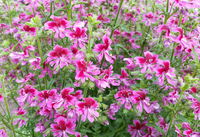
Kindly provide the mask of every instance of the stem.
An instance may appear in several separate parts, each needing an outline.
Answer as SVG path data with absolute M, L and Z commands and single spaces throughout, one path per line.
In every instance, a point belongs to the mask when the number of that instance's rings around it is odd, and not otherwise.
M 16 137 L 15 131 L 14 128 L 12 119 L 9 109 L 7 99 L 8 98 L 4 97 L 4 100 L 7 112 L 8 112 L 8 116 L 10 120 L 10 123 L 13 134 L 14 137 Z M 2 86 L 4 96 L 6 93 L 4 82 L 4 80 L 5 79 L 1 78 Z
M 198 66 L 196 66 L 196 67 L 193 73 L 192 74 L 193 79 L 194 78 L 196 74 L 197 69 L 198 71 Z
M 88 88 L 88 84 L 87 84 L 84 91 L 84 95 L 83 98 L 86 98 Z
M 51 2 L 50 9 L 50 15 L 51 17 L 52 13 L 53 2 Z
M 119 14 L 123 3 L 123 0 L 121 0 L 120 3 L 118 10 L 117 15 L 115 19 L 115 21 L 111 29 L 112 29 L 110 37 L 111 39 L 114 32 L 114 28 L 118 19 Z
M 68 10 L 68 21 L 70 21 L 71 15 L 71 0 L 69 2 L 69 3 L 68 7 L 69 5 Z
M 167 137 L 171 128 L 173 120 L 175 113 L 180 101 L 182 96 L 184 92 L 184 90 L 182 90 L 181 93 L 181 95 L 180 95 L 178 100 L 175 106 L 171 119 L 169 127 L 167 133 L 166 137 Z
M 145 25 L 144 30 L 142 36 L 142 37 L 140 44 L 141 48 L 142 47 L 141 51 L 141 55 L 143 55 L 144 45 L 143 44 L 144 38 L 146 31 L 146 27 Z
M 37 26 L 36 28 L 35 26 L 37 35 L 36 38 L 37 38 L 39 51 L 42 63 L 43 63 L 43 59 L 41 47 L 39 38 L 38 33 Z
M 36 73 L 38 80 L 40 91 L 42 89 L 41 86 L 41 84 L 38 72 L 36 69 Z
M 169 7 L 169 0 L 167 0 L 166 13 L 168 13 Z M 168 14 L 166 15 L 165 16 L 164 24 L 166 24 L 168 19 Z

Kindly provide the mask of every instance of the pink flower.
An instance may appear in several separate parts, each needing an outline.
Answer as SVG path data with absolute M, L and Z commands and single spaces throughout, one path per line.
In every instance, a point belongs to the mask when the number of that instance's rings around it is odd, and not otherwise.
M 91 81 L 95 81 L 97 79 L 92 76 L 93 75 L 98 75 L 100 73 L 99 68 L 94 65 L 92 65 L 92 62 L 89 62 L 87 66 L 87 64 L 88 63 L 83 60 L 78 60 L 76 64 L 77 64 L 76 73 L 75 79 L 77 80 L 81 80 L 82 84 L 83 83 L 86 81 L 84 80 L 88 80 L 88 77 Z
M 159 135 L 155 129 L 151 127 L 148 127 L 148 133 L 143 137 L 159 137 Z
M 178 137 L 183 137 L 181 134 L 181 132 L 175 124 L 175 130 L 176 128 L 175 132 L 177 133 Z
M 35 27 L 30 27 L 26 25 L 23 25 L 22 30 L 26 32 L 28 32 L 33 35 L 37 34 L 36 33 L 36 31 Z
M 56 121 L 57 124 L 51 124 L 51 128 L 54 129 L 50 131 L 52 131 L 54 136 L 59 137 L 63 136 L 64 137 L 68 137 L 68 134 L 74 135 L 75 134 L 75 130 L 74 132 L 76 124 L 74 123 L 70 120 L 68 120 L 65 118 L 61 116 L 57 118 Z M 66 121 L 67 120 L 67 123 Z
M 145 58 L 141 57 L 135 57 L 136 63 L 137 64 L 144 69 L 141 70 L 141 73 L 145 73 L 147 69 L 148 71 L 149 69 L 152 73 L 155 71 L 153 71 L 155 67 L 155 65 L 153 64 L 158 63 L 159 59 L 158 61 L 158 55 L 155 54 L 154 56 L 151 52 L 147 51 L 148 52 L 144 52 Z
M 183 123 L 183 128 L 187 130 L 183 131 L 183 134 L 186 135 L 188 136 L 186 137 L 192 137 L 189 135 L 193 133 L 193 131 L 189 125 L 188 123 L 184 122 Z
M 94 118 L 97 119 L 95 118 L 99 117 L 99 113 L 95 110 L 98 110 L 99 106 L 97 101 L 96 101 L 91 97 L 86 98 L 82 99 L 86 102 L 78 102 L 76 105 L 77 109 L 77 113 L 80 115 L 82 114 L 81 120 L 84 121 L 86 120 L 86 116 L 90 122 L 94 122 Z
M 140 137 L 145 135 L 145 131 L 144 131 L 146 128 L 145 124 L 147 123 L 145 121 L 142 125 L 139 120 L 133 120 L 133 122 L 135 126 L 129 125 L 128 124 L 128 128 L 127 131 L 131 133 L 129 134 L 133 135 L 130 137 Z
M 56 32 L 54 37 L 57 38 L 58 38 L 59 35 L 62 39 L 63 38 L 66 36 L 66 32 L 69 32 L 65 29 L 70 27 L 70 22 L 65 20 L 66 19 L 63 19 L 59 17 L 57 17 L 53 15 L 51 15 L 51 17 L 53 20 L 54 21 L 49 21 L 45 23 L 45 28 L 48 29 L 53 30 L 51 31 Z
M 14 120 L 13 123 L 15 125 L 19 123 L 19 128 L 24 125 L 26 125 L 26 121 L 22 119 L 18 118 Z M 16 116 L 20 116 L 20 115 L 24 116 L 27 112 L 26 110 L 23 110 L 20 106 L 17 111 L 12 111 L 14 112 Z
M 156 19 L 155 15 L 151 12 L 150 11 L 147 15 L 146 12 L 143 16 L 143 23 L 144 21 L 146 26 L 150 26 L 151 24 L 155 23 Z
M 108 108 L 108 112 L 107 113 L 109 118 L 113 120 L 115 120 L 117 119 L 112 117 L 116 115 L 114 114 L 120 109 L 121 105 L 119 105 L 116 103 L 112 104 L 111 103 L 109 110 Z
M 48 100 L 52 100 L 56 97 L 57 93 L 56 95 L 57 91 L 56 89 L 52 89 L 49 91 L 50 90 L 45 90 L 38 93 L 38 97 L 40 102 L 39 105 L 40 109 L 41 108 L 47 105 Z
M 134 92 L 134 95 L 135 103 L 139 103 L 136 108 L 141 112 L 143 111 L 143 107 L 144 109 L 147 113 L 149 113 L 151 112 L 151 107 L 149 101 L 150 101 L 149 97 L 146 97 L 146 95 L 145 91 L 136 91 L 138 92 Z
M 121 75 L 116 74 L 116 76 L 125 84 L 123 85 L 130 86 L 130 83 L 126 80 L 130 79 L 127 77 L 129 76 L 125 69 L 122 69 L 121 71 Z
M 196 121 L 198 117 L 198 120 L 200 120 L 200 103 L 197 99 L 193 98 L 195 99 L 192 99 L 192 103 L 191 108 L 195 109 L 194 110 L 195 118 Z
M 20 106 L 24 105 L 25 101 L 28 101 L 26 102 L 31 104 L 29 105 L 36 103 L 34 102 L 35 98 L 34 100 L 35 96 L 39 93 L 38 92 L 35 88 L 32 88 L 34 87 L 30 85 L 26 85 L 24 88 L 19 91 L 20 96 L 16 98 L 18 99 L 15 100 L 17 100 Z
M 160 63 L 164 66 L 162 67 L 158 67 L 156 71 L 156 76 L 160 77 L 158 78 L 159 80 L 159 85 L 163 85 L 164 81 L 165 76 L 167 80 L 171 85 L 175 86 L 176 82 L 175 79 L 171 78 L 176 76 L 177 75 L 173 72 L 175 72 L 175 69 L 170 67 L 170 61 L 166 60 L 167 61 L 163 61 Z
M 121 100 L 121 105 L 125 104 L 124 105 L 124 107 L 129 110 L 130 110 L 132 105 L 131 106 L 131 102 L 133 105 L 134 103 L 135 105 L 133 96 L 134 94 L 132 90 L 124 89 L 119 91 L 114 95 L 114 96 L 116 100 L 120 102 Z
M 64 88 L 61 92 L 61 97 L 59 97 L 56 101 L 55 105 L 53 106 L 56 108 L 60 108 L 62 105 L 66 108 L 68 108 L 69 105 L 73 105 L 75 98 L 74 96 L 70 95 L 70 93 L 74 91 L 74 88 L 66 87 L 68 88 Z
M 0 94 L 0 101 L 4 101 L 4 96 L 3 98 L 2 94 Z
M 48 58 L 47 56 L 47 62 L 51 62 L 50 63 L 51 66 L 55 65 L 54 68 L 55 69 L 59 66 L 61 68 L 65 67 L 63 66 L 68 66 L 69 63 L 71 63 L 71 54 L 69 50 L 70 49 L 64 48 L 62 48 L 62 46 L 57 45 L 53 48 L 54 50 L 55 51 L 51 51 L 47 54 Z
M 166 31 L 166 37 L 169 37 L 170 31 L 170 29 L 168 25 L 162 24 L 164 25 L 159 25 L 159 29 L 158 27 L 157 32 L 160 33 L 163 31 Z
M 8 137 L 7 134 L 4 129 L 0 129 L 0 136 L 3 137 Z
M 97 20 L 99 20 L 103 23 L 109 23 L 110 21 L 110 19 L 106 17 L 105 17 L 104 13 L 103 15 L 99 15 L 97 18 Z
M 112 50 L 111 46 L 110 46 L 112 42 L 110 38 L 108 36 L 104 35 L 102 39 L 103 39 L 104 44 L 96 44 L 94 48 L 94 51 L 97 52 L 101 52 L 98 56 L 98 60 L 100 63 L 103 58 L 104 55 L 105 59 L 105 60 L 113 64 L 113 61 L 114 57 L 110 55 L 109 54 L 109 50 Z
M 37 58 L 31 59 L 29 61 L 31 64 L 30 68 L 31 67 L 33 67 L 33 70 L 41 69 L 40 64 L 41 60 L 38 56 Z
M 78 45 L 80 48 L 84 48 L 85 47 L 83 42 L 87 42 L 87 40 L 86 33 L 84 33 L 88 30 L 85 28 L 83 28 L 81 27 L 85 25 L 81 23 L 80 22 L 77 26 L 76 23 L 74 27 L 73 26 L 73 31 L 71 32 L 69 32 L 68 36 L 71 40 L 74 39 L 75 39 L 75 41 L 74 46 L 75 44 L 77 48 Z
M 130 70 L 131 70 L 137 66 L 135 65 L 133 59 L 131 58 L 125 58 L 122 60 L 126 61 L 127 66 L 125 67 Z

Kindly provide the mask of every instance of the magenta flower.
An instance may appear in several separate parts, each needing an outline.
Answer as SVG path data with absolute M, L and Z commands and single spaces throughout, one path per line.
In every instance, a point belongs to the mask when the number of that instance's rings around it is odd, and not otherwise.
M 92 76 L 93 75 L 98 75 L 100 73 L 99 68 L 94 65 L 92 65 L 92 62 L 89 62 L 87 66 L 87 62 L 83 61 L 85 60 L 80 60 L 75 64 L 77 64 L 76 73 L 75 79 L 78 80 L 79 80 L 83 83 L 86 81 L 84 80 L 88 80 L 88 77 L 91 81 L 95 81 L 97 79 Z
M 129 76 L 125 69 L 122 69 L 121 71 L 121 75 L 116 74 L 116 76 L 125 84 L 123 85 L 130 86 L 130 84 L 128 80 L 129 79 L 128 76 Z
M 49 91 L 50 90 L 45 90 L 38 93 L 38 97 L 40 102 L 39 105 L 40 109 L 41 108 L 47 105 L 48 100 L 52 100 L 56 97 L 57 93 L 56 95 L 57 91 L 56 89 L 52 89 Z
M 126 61 L 127 66 L 125 67 L 130 70 L 134 69 L 137 65 L 135 65 L 133 59 L 131 58 L 125 58 L 122 60 Z
M 110 21 L 110 19 L 106 17 L 105 17 L 104 13 L 103 15 L 99 15 L 97 18 L 97 20 L 99 20 L 103 23 L 109 23 Z
M 72 40 L 72 39 L 76 39 L 75 40 L 74 46 L 75 44 L 77 48 L 79 45 L 80 48 L 84 48 L 85 47 L 83 42 L 87 42 L 87 40 L 86 33 L 84 33 L 88 30 L 85 28 L 83 28 L 81 27 L 85 25 L 83 25 L 79 24 L 81 25 L 76 25 L 73 27 L 73 31 L 71 33 L 70 31 L 68 35 L 67 33 L 68 37 Z
M 114 96 L 117 101 L 121 102 L 121 105 L 125 104 L 124 105 L 124 107 L 128 110 L 132 109 L 131 108 L 131 102 L 133 105 L 134 103 L 135 105 L 133 96 L 134 94 L 132 90 L 124 89 L 119 91 L 114 95 Z
M 15 125 L 19 123 L 19 128 L 24 125 L 26 125 L 26 121 L 22 119 L 18 118 L 14 120 L 13 123 Z M 26 110 L 23 110 L 20 106 L 17 111 L 12 111 L 14 112 L 16 116 L 20 116 L 20 115 L 24 116 L 27 112 Z
M 167 60 L 160 63 L 164 66 L 162 67 L 158 67 L 156 71 L 156 76 L 160 77 L 158 78 L 159 80 L 159 85 L 163 85 L 164 81 L 165 76 L 167 80 L 171 85 L 175 86 L 176 82 L 175 79 L 172 78 L 176 76 L 177 75 L 173 72 L 175 72 L 175 69 L 170 67 L 170 61 Z
M 57 118 L 56 121 L 57 124 L 51 124 L 52 131 L 54 136 L 59 137 L 63 136 L 64 137 L 68 137 L 68 134 L 74 135 L 75 134 L 75 130 L 74 132 L 76 124 L 74 123 L 70 120 L 67 120 L 66 122 L 66 118 L 65 118 L 61 116 Z
M 168 25 L 164 24 L 163 25 L 159 25 L 159 29 L 158 27 L 157 31 L 159 33 L 163 32 L 161 31 L 166 31 L 166 37 L 169 37 L 170 31 L 170 29 Z
M 0 136 L 3 137 L 8 137 L 7 134 L 4 129 L 0 129 Z
M 110 38 L 106 35 L 104 35 L 102 39 L 103 39 L 104 44 L 97 44 L 95 45 L 94 50 L 96 52 L 101 52 L 98 56 L 98 60 L 100 63 L 103 58 L 104 55 L 105 59 L 105 60 L 113 64 L 114 57 L 110 55 L 109 54 L 109 50 L 112 50 L 111 46 L 110 46 L 112 42 Z
M 150 26 L 151 24 L 155 23 L 156 19 L 155 15 L 151 12 L 150 11 L 147 15 L 146 12 L 143 16 L 143 23 L 144 21 L 146 26 Z
M 145 91 L 136 91 L 138 92 L 134 92 L 134 97 L 135 103 L 139 103 L 136 108 L 141 112 L 143 111 L 143 107 L 144 109 L 147 113 L 149 113 L 151 112 L 151 107 L 149 101 L 150 103 L 150 101 L 149 97 L 146 97 L 146 95 Z
M 22 30 L 31 34 L 34 35 L 36 34 L 36 30 L 35 27 L 30 27 L 26 25 L 23 25 Z
M 186 137 L 192 137 L 189 135 L 193 133 L 193 131 L 189 125 L 189 124 L 185 122 L 181 123 L 183 124 L 183 128 L 187 130 L 183 131 L 183 134 L 186 135 L 188 136 Z
M 54 68 L 55 69 L 59 66 L 61 68 L 65 67 L 63 66 L 68 66 L 69 63 L 71 63 L 71 54 L 69 50 L 70 49 L 64 48 L 62 48 L 62 46 L 57 45 L 53 48 L 54 50 L 55 51 L 51 51 L 47 54 L 48 58 L 47 56 L 47 62 L 51 62 L 50 63 L 51 66 L 55 65 Z
M 55 32 L 55 36 L 53 37 L 58 38 L 59 35 L 62 39 L 63 38 L 66 36 L 66 32 L 69 32 L 65 29 L 70 27 L 70 22 L 65 20 L 66 19 L 63 19 L 59 17 L 57 17 L 53 15 L 51 15 L 51 19 L 53 19 L 53 21 L 49 21 L 45 23 L 45 28 L 48 29 L 53 30 L 51 31 Z
M 112 104 L 111 103 L 109 110 L 108 108 L 108 112 L 107 113 L 109 118 L 113 120 L 116 120 L 116 118 L 112 117 L 116 115 L 114 114 L 120 109 L 121 105 L 119 105 L 116 103 Z
M 176 128 L 175 132 L 177 133 L 178 137 L 183 137 L 181 133 L 181 132 L 175 124 L 175 130 Z
M 142 68 L 143 68 L 141 71 L 141 73 L 145 73 L 147 69 L 148 71 L 149 69 L 152 73 L 155 71 L 153 71 L 155 67 L 155 63 L 158 63 L 159 62 L 158 57 L 159 56 L 155 54 L 154 56 L 151 52 L 147 51 L 148 52 L 144 52 L 145 58 L 141 57 L 135 57 L 136 63 L 137 64 Z
M 142 125 L 139 120 L 133 120 L 133 122 L 135 126 L 129 125 L 128 124 L 128 128 L 127 131 L 131 133 L 129 134 L 133 135 L 130 137 L 140 137 L 145 135 L 145 131 L 144 131 L 146 128 L 145 124 L 147 123 L 145 121 Z
M 47 136 L 44 132 L 46 129 L 45 122 L 48 122 L 44 120 L 45 121 L 38 121 L 40 122 L 35 125 L 36 126 L 35 131 L 38 132 L 43 133 L 43 135 L 44 137 Z
M 33 67 L 33 70 L 41 69 L 40 64 L 41 60 L 38 56 L 37 58 L 31 59 L 29 61 L 31 64 L 30 68 L 31 67 Z
M 70 93 L 74 91 L 74 88 L 66 87 L 68 88 L 64 88 L 61 92 L 61 97 L 58 98 L 55 102 L 56 102 L 54 106 L 56 108 L 60 108 L 62 105 L 66 108 L 68 108 L 69 105 L 73 105 L 75 98 L 74 96 L 70 95 Z
M 143 137 L 159 137 L 159 135 L 155 129 L 151 127 L 148 127 L 148 133 Z
M 82 99 L 86 102 L 78 102 L 76 105 L 77 109 L 77 113 L 80 115 L 82 114 L 81 120 L 84 121 L 86 120 L 86 116 L 90 122 L 94 122 L 94 118 L 95 120 L 98 116 L 99 118 L 99 113 L 95 110 L 98 110 L 99 106 L 97 101 L 96 101 L 91 97 L 86 98 Z
M 21 107 L 22 106 L 23 106 L 26 100 L 28 104 L 29 102 L 31 106 L 32 103 L 34 103 L 34 99 L 35 97 L 38 93 L 38 91 L 34 88 L 32 88 L 34 87 L 30 85 L 26 85 L 24 88 L 19 91 L 20 96 L 16 98 L 18 99 L 16 99 Z
M 200 120 L 200 103 L 197 99 L 193 98 L 195 99 L 192 99 L 192 103 L 191 108 L 195 109 L 194 110 L 195 118 L 196 121 L 197 119 Z
M 4 101 L 4 96 L 3 98 L 2 94 L 0 94 L 0 101 Z

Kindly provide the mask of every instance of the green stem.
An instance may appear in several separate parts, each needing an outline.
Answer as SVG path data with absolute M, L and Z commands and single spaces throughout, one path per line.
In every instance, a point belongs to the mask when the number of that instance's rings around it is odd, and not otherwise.
M 166 13 L 168 13 L 169 7 L 169 0 L 167 0 Z M 166 24 L 168 19 L 168 14 L 166 15 L 165 16 L 164 24 Z
M 169 127 L 167 133 L 166 137 L 167 137 L 171 128 L 174 117 L 175 113 L 180 101 L 182 96 L 184 92 L 184 90 L 182 90 L 181 93 L 181 95 L 180 95 L 178 100 L 174 108 L 174 109 L 171 119 Z
M 196 75 L 196 71 L 198 70 L 198 66 L 196 66 L 196 67 L 193 73 L 192 74 L 193 79 Z
M 70 21 L 71 15 L 71 0 L 69 2 L 69 3 L 68 7 L 69 5 L 68 10 L 68 21 Z
M 50 15 L 51 17 L 52 13 L 53 2 L 51 2 L 50 9 Z
M 110 37 L 111 39 L 114 32 L 114 28 L 118 19 L 120 11 L 121 11 L 122 3 L 123 5 L 123 0 L 121 0 L 120 3 L 118 10 L 117 15 L 115 19 L 114 23 L 111 29 L 112 29 Z
M 35 27 L 36 29 L 36 35 L 37 33 L 36 39 L 37 37 L 39 51 L 42 63 L 43 63 L 43 59 L 41 47 L 38 33 L 37 27 Z
M 84 91 L 84 95 L 83 98 L 86 98 L 87 94 L 88 86 L 88 84 L 87 84 Z
M 10 119 L 10 123 L 13 134 L 14 137 L 16 137 L 15 131 L 14 128 L 12 119 L 8 105 L 7 99 L 8 98 L 4 97 L 4 101 L 8 115 L 9 119 Z M 4 96 L 5 94 L 6 96 L 6 92 L 4 82 L 4 78 L 1 78 L 2 86 Z
M 40 90 L 42 90 L 41 84 L 38 72 L 36 69 L 36 73 L 38 80 Z

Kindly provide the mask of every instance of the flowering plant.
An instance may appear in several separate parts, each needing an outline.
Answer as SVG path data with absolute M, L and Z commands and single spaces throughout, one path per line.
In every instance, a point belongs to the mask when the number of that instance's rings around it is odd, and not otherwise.
M 200 82 L 200 52 L 199 35 L 200 31 L 199 18 L 200 5 L 198 0 L 87 0 L 2 0 L 0 4 L 0 89 L 0 118 L 2 122 L 0 133 L 0 137 L 21 137 L 25 136 L 32 137 L 82 137 L 144 137 L 200 137 Z

